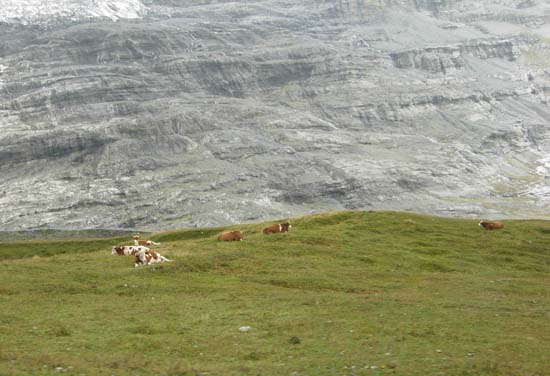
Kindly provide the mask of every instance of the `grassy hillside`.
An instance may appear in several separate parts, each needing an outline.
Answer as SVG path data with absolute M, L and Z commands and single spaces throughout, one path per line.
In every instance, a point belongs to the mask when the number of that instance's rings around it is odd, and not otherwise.
M 293 219 L 291 233 L 266 236 L 260 233 L 265 224 L 239 226 L 246 233 L 244 242 L 219 243 L 215 236 L 220 229 L 177 231 L 155 234 L 150 237 L 163 243 L 157 250 L 175 261 L 157 266 L 134 269 L 131 258 L 110 256 L 110 245 L 121 243 L 121 239 L 82 240 L 2 243 L 0 269 L 0 375 L 56 374 L 95 375 L 521 375 L 550 375 L 550 221 L 506 221 L 505 230 L 488 232 L 478 227 L 476 221 L 437 218 L 410 214 L 373 212 L 341 212 Z M 251 326 L 250 332 L 238 332 L 241 326 Z
M 0 242 L 6 242 L 36 240 L 65 240 L 87 238 L 107 238 L 132 236 L 136 231 L 121 230 L 99 229 L 69 230 L 45 229 L 36 229 L 38 230 L 14 231 L 0 231 Z

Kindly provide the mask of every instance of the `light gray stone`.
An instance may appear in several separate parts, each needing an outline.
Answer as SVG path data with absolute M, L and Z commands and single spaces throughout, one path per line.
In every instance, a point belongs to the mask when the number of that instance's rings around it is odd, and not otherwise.
M 547 98 L 550 89 L 550 28 L 544 15 L 550 10 L 549 1 L 504 0 L 326 1 L 255 0 L 246 2 L 142 0 L 76 1 L 32 0 L 17 8 L 12 0 L 0 0 L 0 228 L 5 231 L 32 228 L 134 228 L 149 230 L 189 226 L 208 226 L 278 218 L 336 209 L 408 210 L 452 216 L 491 217 L 548 217 L 549 194 L 550 114 Z

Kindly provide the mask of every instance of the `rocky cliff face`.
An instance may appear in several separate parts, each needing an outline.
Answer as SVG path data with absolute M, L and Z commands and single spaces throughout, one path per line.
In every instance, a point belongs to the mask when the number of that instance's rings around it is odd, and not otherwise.
M 5 230 L 41 227 L 75 228 L 126 227 L 146 229 L 214 225 L 303 214 L 313 210 L 348 209 L 390 209 L 482 217 L 549 217 L 550 191 L 550 108 L 547 101 L 550 89 L 550 2 L 539 0 L 388 0 L 260 1 L 84 0 L 30 1 L 0 0 L 0 227 Z

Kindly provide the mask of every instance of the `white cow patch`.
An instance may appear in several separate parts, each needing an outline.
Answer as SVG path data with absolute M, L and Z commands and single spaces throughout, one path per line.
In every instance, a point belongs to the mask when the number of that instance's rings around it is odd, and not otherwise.
M 121 246 L 123 249 L 123 254 L 127 256 L 134 255 L 140 252 L 144 252 L 149 251 L 149 248 L 148 248 L 144 246 Z M 114 255 L 118 255 L 116 248 L 121 248 L 115 245 L 112 249 L 112 254 Z

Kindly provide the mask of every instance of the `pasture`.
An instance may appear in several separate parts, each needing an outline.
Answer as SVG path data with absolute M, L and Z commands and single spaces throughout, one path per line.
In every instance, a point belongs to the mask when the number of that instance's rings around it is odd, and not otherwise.
M 135 269 L 131 257 L 111 256 L 111 245 L 122 244 L 121 238 L 2 242 L 0 253 L 0 375 L 342 375 L 523 375 L 550 375 L 550 221 L 505 221 L 505 229 L 485 232 L 474 220 L 449 219 L 392 212 L 337 212 L 291 219 L 292 229 L 284 234 L 262 235 L 262 228 L 273 222 L 223 228 L 244 230 L 245 240 L 241 242 L 220 242 L 215 238 L 222 228 L 172 231 L 147 236 L 163 245 L 153 248 L 174 261 Z M 239 332 L 242 326 L 251 326 L 249 332 Z

